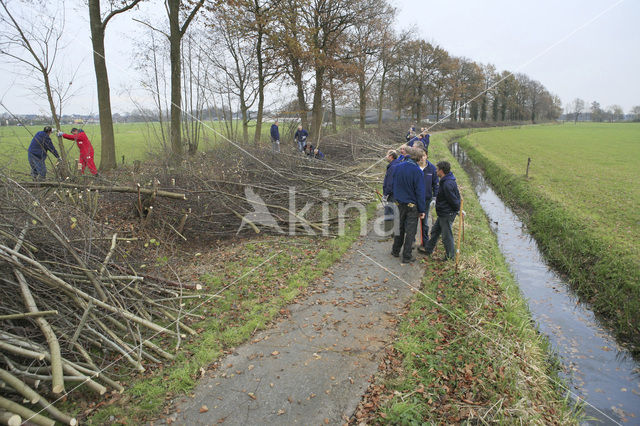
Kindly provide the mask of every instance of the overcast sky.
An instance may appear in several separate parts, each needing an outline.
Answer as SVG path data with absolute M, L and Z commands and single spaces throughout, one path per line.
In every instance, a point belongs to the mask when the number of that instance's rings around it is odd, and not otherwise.
M 627 113 L 632 106 L 640 104 L 640 1 L 636 0 L 541 0 L 537 1 L 489 0 L 482 1 L 460 0 L 391 0 L 398 10 L 397 29 L 413 27 L 418 36 L 441 46 L 455 56 L 464 56 L 479 62 L 494 64 L 499 71 L 522 72 L 544 84 L 548 90 L 560 96 L 565 105 L 578 96 L 589 102 L 596 100 L 604 107 L 619 103 Z M 64 60 L 67 70 L 79 69 L 73 82 L 75 96 L 65 106 L 64 113 L 96 113 L 97 107 L 87 12 L 82 3 L 69 0 L 67 6 L 65 34 L 68 42 Z M 142 93 L 137 87 L 138 74 L 134 67 L 133 43 L 143 31 L 140 25 L 123 15 L 110 22 L 107 32 L 107 53 L 114 113 L 135 110 L 132 98 L 141 100 Z M 3 57 L 0 61 L 0 100 L 14 113 L 48 113 L 47 103 L 29 89 L 34 85 L 20 72 L 23 67 L 8 63 Z M 162 14 L 162 2 L 155 0 L 140 12 L 147 16 L 156 14 L 159 19 L 166 19 Z M 39 13 L 29 8 L 23 11 L 36 18 Z

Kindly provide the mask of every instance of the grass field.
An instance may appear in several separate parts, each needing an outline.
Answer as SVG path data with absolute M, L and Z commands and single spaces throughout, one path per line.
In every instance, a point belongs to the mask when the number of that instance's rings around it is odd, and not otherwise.
M 484 131 L 470 135 L 462 143 L 474 160 L 483 166 L 489 179 L 510 202 L 526 209 L 525 222 L 541 244 L 551 261 L 567 272 L 581 295 L 593 303 L 596 310 L 613 319 L 618 333 L 640 336 L 640 216 L 637 209 L 640 204 L 640 124 L 581 123 L 577 125 L 572 124 L 540 126 Z M 528 181 L 524 178 L 528 158 L 532 158 Z
M 150 153 L 161 153 L 164 149 L 159 123 L 119 123 L 114 125 L 116 148 L 116 156 L 118 164 L 122 164 L 122 155 L 126 164 L 130 164 L 136 160 L 143 160 L 148 157 Z M 0 169 L 5 168 L 14 171 L 23 171 L 28 174 L 27 150 L 33 135 L 45 126 L 38 125 L 36 126 L 0 126 Z M 206 150 L 223 139 L 222 135 L 227 135 L 224 122 L 205 122 L 199 149 Z M 99 167 L 101 154 L 101 141 L 100 128 L 98 124 L 90 124 L 86 125 L 66 125 L 61 129 L 69 134 L 72 127 L 82 127 L 94 147 L 95 155 L 95 162 Z M 78 151 L 73 142 L 64 140 L 71 159 L 76 159 Z M 262 125 L 263 142 L 269 140 L 269 130 L 272 123 L 268 122 Z M 251 144 L 255 128 L 255 123 L 249 123 L 249 133 Z M 280 131 L 284 141 L 284 132 L 288 124 L 280 123 Z M 56 137 L 52 138 L 58 150 Z M 241 135 L 242 130 L 240 127 L 237 134 Z

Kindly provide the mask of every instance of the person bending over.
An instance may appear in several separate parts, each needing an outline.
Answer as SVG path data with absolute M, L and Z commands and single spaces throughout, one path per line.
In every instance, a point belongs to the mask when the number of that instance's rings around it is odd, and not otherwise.
M 46 165 L 47 151 L 51 152 L 59 162 L 60 157 L 50 138 L 50 134 L 52 133 L 52 128 L 49 126 L 45 126 L 43 130 L 36 133 L 33 138 L 28 149 L 28 159 L 31 169 L 31 175 L 34 181 L 41 181 L 46 179 L 47 170 Z

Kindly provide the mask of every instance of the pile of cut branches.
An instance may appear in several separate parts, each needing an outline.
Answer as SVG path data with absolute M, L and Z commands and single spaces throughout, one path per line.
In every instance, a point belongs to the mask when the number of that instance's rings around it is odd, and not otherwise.
M 316 160 L 296 151 L 293 146 L 283 146 L 282 153 L 232 144 L 220 144 L 213 150 L 190 157 L 178 167 L 168 167 L 157 157 L 132 170 L 124 168 L 110 176 L 108 181 L 89 178 L 81 182 L 20 183 L 0 175 L 0 409 L 0 420 L 20 418 L 38 424 L 50 424 L 54 420 L 73 425 L 76 420 L 55 408 L 55 403 L 73 391 L 101 394 L 124 389 L 118 379 L 133 371 L 141 371 L 175 357 L 166 349 L 171 342 L 177 348 L 183 336 L 196 334 L 188 325 L 192 315 L 181 310 L 184 293 L 200 289 L 163 271 L 164 278 L 139 273 L 141 245 L 152 237 L 176 242 L 218 239 L 243 233 L 300 231 L 317 235 L 334 235 L 347 216 L 376 198 L 373 185 L 381 181 L 380 169 L 368 167 L 381 158 L 391 142 L 383 133 L 350 131 L 324 138 L 319 145 L 327 160 Z
M 291 229 L 307 234 L 332 235 L 337 234 L 339 223 L 356 210 L 346 206 L 365 205 L 377 198 L 374 186 L 380 183 L 383 175 L 378 172 L 387 164 L 382 159 L 378 169 L 368 167 L 382 158 L 390 142 L 386 136 L 377 132 L 362 133 L 353 129 L 337 135 L 327 136 L 321 141 L 320 148 L 326 156 L 323 162 L 296 151 L 293 145 L 282 145 L 282 152 L 277 154 L 265 149 L 223 143 L 206 152 L 200 152 L 184 161 L 181 167 L 164 167 L 158 158 L 147 162 L 136 172 L 122 169 L 116 179 L 118 184 L 133 188 L 140 184 L 146 191 L 164 191 L 185 195 L 185 200 L 143 194 L 132 198 L 131 194 L 113 193 L 103 190 L 103 196 L 110 201 L 106 205 L 119 205 L 114 210 L 136 218 L 163 238 L 172 236 L 178 241 L 208 240 L 236 235 L 240 227 L 245 235 L 257 232 L 287 232 Z
M 78 209 L 51 196 L 42 198 L 5 176 L 0 183 L 0 415 L 7 420 L 20 418 L 36 424 L 52 424 L 52 419 L 68 424 L 75 424 L 76 420 L 55 408 L 55 403 L 72 391 L 86 391 L 101 395 L 108 391 L 122 391 L 122 386 L 111 374 L 116 374 L 115 363 L 121 360 L 140 373 L 148 367 L 174 357 L 157 343 L 163 339 L 171 338 L 179 342 L 185 333 L 196 334 L 185 323 L 181 310 L 181 295 L 193 285 L 143 276 L 127 263 L 127 255 L 120 249 L 121 239 Z

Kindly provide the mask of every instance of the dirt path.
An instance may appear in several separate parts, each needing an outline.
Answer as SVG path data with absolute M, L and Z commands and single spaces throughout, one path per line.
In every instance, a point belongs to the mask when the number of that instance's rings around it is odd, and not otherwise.
M 253 340 L 238 347 L 234 353 L 221 360 L 219 369 L 206 373 L 194 391 L 194 397 L 183 397 L 175 401 L 174 412 L 169 418 L 175 424 L 202 425 L 218 424 L 342 424 L 352 415 L 378 366 L 385 346 L 392 342 L 398 314 L 411 295 L 408 285 L 371 261 L 377 262 L 410 284 L 419 287 L 421 267 L 417 264 L 404 265 L 390 255 L 391 241 L 381 242 L 371 231 L 366 237 L 362 237 L 314 288 L 303 303 L 290 305 L 290 315 L 269 329 L 259 333 Z

